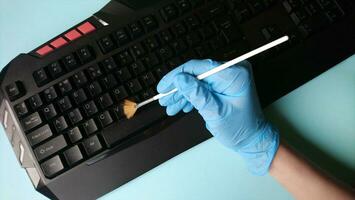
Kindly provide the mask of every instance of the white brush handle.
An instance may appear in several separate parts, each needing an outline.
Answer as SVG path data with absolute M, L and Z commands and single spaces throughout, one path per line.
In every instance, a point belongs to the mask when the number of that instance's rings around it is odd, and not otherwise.
M 240 56 L 225 63 L 199 75 L 197 77 L 198 80 L 201 80 L 221 71 L 227 68 L 245 60 L 271 48 L 289 40 L 289 36 L 284 36 L 280 38 L 260 47 Z M 162 93 L 158 94 L 151 98 L 142 102 L 137 105 L 138 108 L 147 104 L 151 102 L 159 99 L 165 96 L 169 95 L 178 91 L 176 88 L 166 93 Z

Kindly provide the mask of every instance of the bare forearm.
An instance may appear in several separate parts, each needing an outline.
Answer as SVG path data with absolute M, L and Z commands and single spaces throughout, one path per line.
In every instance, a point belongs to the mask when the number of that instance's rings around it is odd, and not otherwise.
M 354 193 L 340 184 L 336 182 L 319 171 L 313 167 L 305 160 L 298 155 L 287 147 L 285 145 L 281 144 L 276 154 L 272 164 L 270 168 L 270 175 L 280 182 L 296 199 L 310 199 L 314 200 L 333 199 L 355 199 Z

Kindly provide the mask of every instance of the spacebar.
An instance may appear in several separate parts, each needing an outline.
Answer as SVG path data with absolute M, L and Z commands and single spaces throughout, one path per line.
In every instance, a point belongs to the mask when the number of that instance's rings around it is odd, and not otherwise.
M 157 105 L 153 105 L 146 109 L 141 112 L 137 113 L 132 119 L 119 121 L 118 123 L 115 123 L 108 127 L 104 129 L 101 133 L 105 142 L 108 147 L 112 147 L 113 146 L 118 142 L 137 132 L 138 131 L 143 129 L 150 125 L 156 121 L 158 121 L 166 117 L 166 115 L 164 109 Z

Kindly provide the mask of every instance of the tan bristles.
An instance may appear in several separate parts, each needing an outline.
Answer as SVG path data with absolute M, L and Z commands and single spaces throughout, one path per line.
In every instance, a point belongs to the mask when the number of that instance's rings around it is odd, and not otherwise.
M 129 119 L 133 117 L 137 110 L 137 103 L 134 102 L 130 100 L 124 100 L 123 105 L 123 109 L 124 115 L 125 115 L 127 119 Z

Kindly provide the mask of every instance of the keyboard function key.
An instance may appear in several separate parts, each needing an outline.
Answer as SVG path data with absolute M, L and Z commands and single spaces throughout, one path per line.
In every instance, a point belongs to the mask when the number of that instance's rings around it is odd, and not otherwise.
M 59 62 L 54 62 L 47 66 L 47 68 L 48 72 L 51 78 L 57 78 L 64 74 L 65 73 L 63 68 L 62 67 Z
M 58 155 L 46 161 L 41 164 L 41 167 L 45 176 L 49 178 L 51 178 L 55 176 L 57 174 L 64 170 L 64 166 L 59 156 Z
M 49 77 L 48 77 L 46 72 L 45 72 L 44 68 L 40 68 L 42 69 L 37 70 L 34 72 L 33 73 L 33 77 L 38 87 L 42 86 L 50 81 Z
M 60 48 L 59 47 L 63 46 L 68 43 L 63 37 L 59 37 L 57 38 L 50 43 L 50 45 L 56 48 Z
M 35 130 L 27 135 L 27 137 L 31 146 L 34 146 L 51 137 L 53 134 L 48 124 L 45 125 Z
M 54 49 L 48 45 L 46 45 L 42 47 L 37 50 L 36 49 L 36 53 L 40 55 L 40 56 L 44 56 L 53 51 Z
M 76 164 L 82 160 L 83 158 L 83 156 L 78 146 L 76 145 L 72 147 L 64 152 L 64 156 L 69 166 L 72 166 Z
M 34 149 L 34 152 L 39 162 L 46 158 L 56 153 L 67 146 L 67 143 L 63 135 L 60 135 L 43 144 Z
M 42 123 L 42 120 L 39 114 L 37 113 L 39 112 L 36 112 L 26 117 L 22 120 L 21 119 L 21 123 L 23 127 L 24 131 L 27 131 L 36 127 Z
M 128 34 L 127 35 L 127 31 L 123 28 L 118 30 L 115 32 L 115 37 L 119 45 L 121 45 L 121 46 L 129 42 L 130 42 L 130 38 Z
M 70 71 L 76 68 L 79 64 L 76 59 L 74 55 L 72 54 L 70 54 L 66 56 L 62 59 L 62 61 L 67 69 L 69 71 Z
M 99 39 L 98 43 L 103 53 L 107 53 L 115 49 L 116 47 L 115 43 L 113 41 L 109 35 L 104 37 L 103 37 Z
M 10 100 L 13 101 L 21 97 L 25 94 L 24 86 L 23 86 L 22 82 L 18 81 L 14 81 L 16 82 L 10 84 L 5 87 L 6 92 Z
M 95 56 L 93 52 L 92 48 L 91 48 L 88 46 L 84 46 L 77 50 L 77 54 L 79 58 L 82 63 L 86 63 L 94 59 L 95 57 Z

